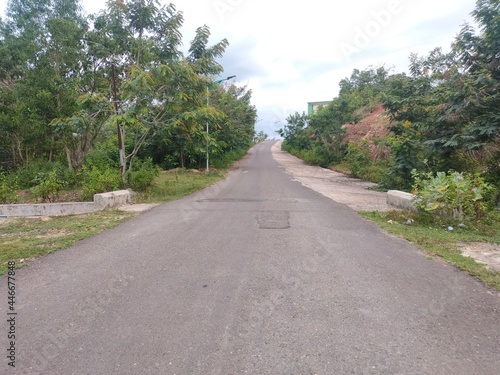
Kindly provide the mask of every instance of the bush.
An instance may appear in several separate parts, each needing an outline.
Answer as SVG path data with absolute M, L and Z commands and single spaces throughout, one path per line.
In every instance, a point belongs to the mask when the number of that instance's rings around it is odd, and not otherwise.
M 457 172 L 448 172 L 450 173 L 438 172 L 434 177 L 432 173 L 418 173 L 414 170 L 412 173 L 415 182 L 414 187 L 414 192 L 417 197 L 415 203 L 416 207 L 427 212 L 431 212 L 439 218 L 451 220 L 456 220 L 461 222 L 471 220 L 478 219 L 484 216 L 491 207 L 488 204 L 486 197 L 491 194 L 492 186 L 487 183 L 480 176 L 467 175 Z
M 294 148 L 288 145 L 283 144 L 282 150 L 286 151 L 295 156 L 303 160 L 310 165 L 314 165 L 323 167 L 327 167 L 335 163 L 341 161 L 337 157 L 324 146 L 322 145 L 315 145 L 309 149 L 300 149 Z
M 128 182 L 130 187 L 134 190 L 139 192 L 147 190 L 151 186 L 153 185 L 154 181 L 159 175 L 160 169 L 156 166 L 153 165 L 151 158 L 147 158 L 144 162 L 136 161 L 137 170 L 128 173 Z
M 233 163 L 239 160 L 244 157 L 248 150 L 243 148 L 241 149 L 233 150 L 224 152 L 223 154 L 216 157 L 211 161 L 210 166 L 216 168 L 220 169 L 227 168 L 231 167 Z
M 346 160 L 348 163 L 349 168 L 353 177 L 361 178 L 365 178 L 365 175 L 372 163 L 370 155 L 371 151 L 370 146 L 367 141 L 362 141 L 360 146 L 353 142 L 349 142 Z
M 18 185 L 16 176 L 8 176 L 0 172 L 0 204 L 17 203 L 18 199 L 16 193 L 18 189 Z
M 487 160 L 485 174 L 484 172 L 485 181 L 495 186 L 496 188 L 494 194 L 495 196 L 491 198 L 496 201 L 494 202 L 500 203 L 500 150 L 498 152 Z
M 17 177 L 19 186 L 22 189 L 28 189 L 36 186 L 53 171 L 56 171 L 57 175 L 61 180 L 65 180 L 66 175 L 72 173 L 65 165 L 59 162 L 51 162 L 44 160 L 34 160 L 16 172 Z
M 37 186 L 33 187 L 32 190 L 33 194 L 36 199 L 40 199 L 44 202 L 48 201 L 50 202 L 56 199 L 59 193 L 65 188 L 66 184 L 59 179 L 57 171 L 53 170 L 43 177 L 40 181 Z
M 83 166 L 80 174 L 82 178 L 83 195 L 84 199 L 92 199 L 94 194 L 102 193 L 120 189 L 122 182 L 120 171 L 118 169 L 90 167 L 91 166 Z
M 102 170 L 109 168 L 119 168 L 118 151 L 117 147 L 113 145 L 101 145 L 89 152 L 85 159 L 84 165 L 88 166 L 95 167 Z

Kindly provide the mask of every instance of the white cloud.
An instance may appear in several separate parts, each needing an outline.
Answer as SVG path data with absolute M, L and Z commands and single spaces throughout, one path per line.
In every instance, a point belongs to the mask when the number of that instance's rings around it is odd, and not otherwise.
M 432 0 L 355 0 L 340 2 L 327 2 L 323 0 L 309 0 L 305 2 L 250 0 L 172 0 L 178 9 L 184 13 L 185 22 L 182 32 L 184 36 L 184 51 L 188 49 L 197 27 L 207 24 L 212 32 L 211 44 L 225 38 L 231 43 L 221 62 L 225 68 L 225 74 L 237 76 L 237 81 L 253 90 L 253 100 L 259 112 L 258 130 L 265 130 L 272 136 L 274 130 L 284 125 L 285 117 L 296 111 L 301 112 L 307 110 L 307 101 L 328 100 L 337 95 L 339 81 L 350 74 L 354 68 L 365 69 L 371 65 L 395 66 L 396 71 L 405 70 L 408 64 L 408 57 L 411 52 L 425 54 L 437 46 L 447 50 L 464 21 L 471 21 L 469 14 L 474 8 L 475 0 L 436 1 Z M 95 12 L 105 5 L 105 1 L 83 0 L 86 11 Z M 5 0 L 0 0 L 0 10 L 5 4 Z

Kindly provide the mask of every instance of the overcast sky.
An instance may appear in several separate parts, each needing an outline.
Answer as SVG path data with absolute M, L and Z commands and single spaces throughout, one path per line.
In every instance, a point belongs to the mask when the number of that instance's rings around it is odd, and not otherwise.
M 350 0 L 342 1 L 310 0 L 306 1 L 260 0 L 174 0 L 177 10 L 184 12 L 185 22 L 182 31 L 184 38 L 184 49 L 188 49 L 196 28 L 205 24 L 209 26 L 212 32 L 211 45 L 226 37 L 230 44 L 221 62 L 225 70 L 221 78 L 236 75 L 235 84 L 246 85 L 253 91 L 253 102 L 257 108 L 259 120 L 256 126 L 257 131 L 264 130 L 271 138 L 277 136 L 274 132 L 285 124 L 285 118 L 291 113 L 307 111 L 307 102 L 330 100 L 338 94 L 338 84 L 340 80 L 351 75 L 353 68 L 363 70 L 371 66 L 385 65 L 397 72 L 406 71 L 411 51 L 423 55 L 438 46 L 447 51 L 464 22 L 472 22 L 470 12 L 475 8 L 475 0 Z M 84 7 L 90 14 L 99 11 L 107 1 L 83 0 Z M 0 8 L 3 12 L 7 0 L 0 0 Z

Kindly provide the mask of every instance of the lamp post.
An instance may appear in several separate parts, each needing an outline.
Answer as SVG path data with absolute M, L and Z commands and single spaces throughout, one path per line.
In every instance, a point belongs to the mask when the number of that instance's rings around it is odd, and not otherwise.
M 209 170 L 209 123 L 207 119 L 206 126 L 206 134 L 207 138 L 206 153 L 206 171 L 208 174 Z M 235 75 L 220 80 L 214 81 L 214 83 L 219 84 L 227 80 L 229 80 L 236 77 Z M 209 84 L 207 84 L 206 93 L 207 108 L 209 105 Z

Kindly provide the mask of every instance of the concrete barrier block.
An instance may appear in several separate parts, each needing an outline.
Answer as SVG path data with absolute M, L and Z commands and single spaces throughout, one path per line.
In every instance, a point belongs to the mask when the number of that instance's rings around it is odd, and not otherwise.
M 0 205 L 0 216 L 11 217 L 49 216 L 55 216 L 74 215 L 95 212 L 96 208 L 93 202 L 67 202 L 63 203 L 28 204 L 12 204 Z
M 411 210 L 416 211 L 416 208 L 413 202 L 415 198 L 415 195 L 410 193 L 405 192 L 396 190 L 389 190 L 387 193 L 387 205 L 403 209 Z
M 94 195 L 94 203 L 98 209 L 112 208 L 121 206 L 130 203 L 131 197 L 131 192 L 128 190 L 120 190 L 118 191 L 108 192 Z

